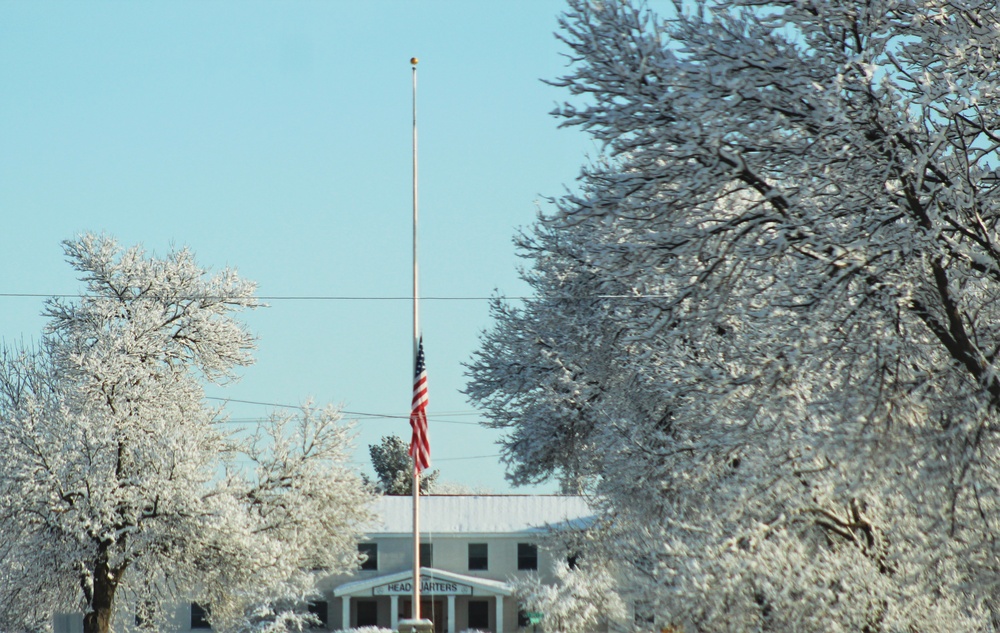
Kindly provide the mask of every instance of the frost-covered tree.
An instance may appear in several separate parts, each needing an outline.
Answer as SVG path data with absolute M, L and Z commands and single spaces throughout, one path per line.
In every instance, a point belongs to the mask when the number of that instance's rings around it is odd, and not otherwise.
M 274 418 L 251 437 L 235 433 L 204 399 L 203 382 L 230 380 L 236 368 L 250 364 L 254 339 L 234 314 L 257 305 L 253 286 L 228 269 L 213 275 L 196 264 L 189 250 L 175 250 L 163 258 L 149 256 L 140 248 L 122 248 L 109 237 L 88 235 L 64 243 L 67 258 L 86 284 L 86 292 L 75 300 L 52 299 L 47 305 L 48 327 L 36 350 L 5 350 L 0 357 L 0 624 L 5 630 L 45 629 L 54 612 L 83 611 L 85 633 L 107 633 L 117 613 L 136 613 L 146 625 L 156 626 L 163 602 L 188 599 L 211 605 L 213 624 L 222 630 L 247 626 L 246 614 L 305 592 L 314 569 L 344 570 L 356 564 L 355 537 L 367 522 L 369 496 L 357 475 L 347 468 L 350 436 L 333 408 Z
M 1000 102 L 1000 12 L 994 3 L 976 0 L 771 1 L 767 0 L 678 0 L 664 19 L 625 0 L 571 0 L 561 31 L 574 63 L 568 75 L 554 82 L 576 96 L 556 114 L 593 135 L 607 151 L 582 173 L 579 192 L 565 196 L 520 244 L 532 265 L 525 275 L 537 295 L 522 306 L 494 305 L 495 324 L 472 363 L 468 394 L 485 408 L 493 426 L 509 430 L 503 447 L 515 483 L 555 478 L 589 482 L 605 521 L 590 554 L 627 561 L 636 598 L 652 606 L 658 620 L 698 631 L 872 631 L 991 630 L 1000 570 L 996 520 L 1000 507 L 1000 372 L 999 136 Z
M 610 622 L 618 624 L 625 619 L 626 609 L 618 593 L 618 578 L 613 570 L 586 560 L 572 567 L 565 561 L 559 560 L 554 567 L 555 583 L 543 583 L 535 573 L 513 580 L 512 585 L 516 596 L 526 611 L 543 613 L 542 627 L 544 631 L 555 633 L 583 633 L 596 630 Z
M 413 461 L 408 452 L 408 446 L 404 439 L 397 436 L 383 436 L 378 444 L 369 445 L 369 451 L 373 468 L 377 478 L 375 486 L 380 493 L 386 495 L 411 495 L 413 488 Z M 420 491 L 425 494 L 435 492 L 439 470 L 422 472 L 420 482 Z

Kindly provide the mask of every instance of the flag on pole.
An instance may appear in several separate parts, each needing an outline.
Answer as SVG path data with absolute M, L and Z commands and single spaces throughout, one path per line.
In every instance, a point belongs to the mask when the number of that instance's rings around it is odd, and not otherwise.
M 413 458 L 417 470 L 422 471 L 430 468 L 430 448 L 426 410 L 428 402 L 427 378 L 422 336 L 419 340 L 416 360 L 410 421 L 412 429 L 412 437 L 409 449 L 409 455 Z

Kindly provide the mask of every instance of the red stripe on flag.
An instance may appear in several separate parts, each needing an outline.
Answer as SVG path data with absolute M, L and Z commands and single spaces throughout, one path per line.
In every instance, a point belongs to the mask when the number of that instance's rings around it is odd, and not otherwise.
M 430 468 L 430 449 L 428 425 L 426 411 L 428 400 L 427 378 L 422 341 L 422 337 L 419 341 L 416 362 L 410 420 L 412 435 L 409 454 L 413 459 L 418 472 Z

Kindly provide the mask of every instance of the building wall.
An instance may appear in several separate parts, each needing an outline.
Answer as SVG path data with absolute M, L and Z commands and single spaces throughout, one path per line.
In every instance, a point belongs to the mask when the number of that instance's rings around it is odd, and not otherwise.
M 465 498 L 455 496 L 436 499 L 440 509 L 421 520 L 421 525 L 427 525 L 434 534 L 424 541 L 433 544 L 433 559 L 431 567 L 467 576 L 502 582 L 530 573 L 518 569 L 518 543 L 538 543 L 544 534 L 540 527 L 584 515 L 585 505 L 566 497 L 498 496 Z M 377 542 L 379 549 L 378 570 L 360 570 L 350 575 L 333 575 L 320 579 L 321 600 L 327 603 L 328 630 L 341 629 L 343 600 L 334 596 L 334 590 L 343 583 L 375 578 L 412 569 L 412 539 L 404 530 L 409 518 L 402 507 L 408 499 L 383 499 L 386 524 L 383 531 L 372 534 L 368 542 Z M 180 633 L 202 633 L 205 629 L 191 629 L 190 603 L 171 606 L 170 621 Z M 551 551 L 538 547 L 538 574 L 543 582 L 552 582 L 554 561 L 566 556 L 567 552 Z M 487 570 L 469 570 L 468 565 L 468 543 L 487 543 L 489 565 Z M 54 617 L 54 633 L 82 633 L 82 617 L 78 614 L 62 614 Z M 518 605 L 513 597 L 504 598 L 504 631 L 515 631 L 518 621 Z M 456 596 L 456 628 L 459 632 L 468 628 L 468 596 Z M 390 600 L 385 596 L 377 600 L 378 625 L 388 627 L 390 622 Z M 119 631 L 135 631 L 131 616 L 119 615 L 114 628 Z M 489 597 L 489 626 L 495 630 L 496 620 L 495 602 Z M 558 508 L 559 514 L 546 514 L 547 508 Z M 440 523 L 435 529 L 433 521 Z
M 433 544 L 433 567 L 469 576 L 500 581 L 524 576 L 531 572 L 518 570 L 518 543 L 537 543 L 537 535 L 443 535 L 428 541 Z M 360 570 L 352 575 L 332 575 L 319 580 L 323 599 L 327 604 L 328 630 L 341 629 L 343 601 L 332 593 L 340 584 L 412 569 L 412 541 L 406 537 L 384 536 L 368 540 L 378 544 L 378 570 Z M 554 581 L 552 570 L 555 561 L 566 553 L 549 551 L 539 546 L 537 573 L 544 582 Z M 485 570 L 468 570 L 468 543 L 487 543 L 489 569 Z M 190 604 L 175 606 L 172 622 L 180 632 L 201 631 L 191 628 Z M 518 606 L 514 598 L 505 598 L 503 622 L 507 631 L 515 629 L 518 618 Z M 467 608 L 469 597 L 459 596 L 456 602 L 456 624 L 459 631 L 468 629 Z M 383 597 L 376 600 L 379 625 L 388 629 L 391 619 L 389 598 Z M 62 626 L 57 621 L 57 633 L 79 633 L 83 628 Z M 496 626 L 495 604 L 491 599 L 489 608 L 490 626 Z M 351 622 L 356 621 L 356 607 L 354 607 Z M 484 599 L 481 595 L 471 599 Z
M 518 543 L 538 543 L 538 536 L 533 534 L 504 536 L 488 535 L 442 535 L 430 540 L 425 540 L 433 545 L 433 562 L 429 566 L 470 576 L 502 581 L 526 574 L 518 569 Z M 323 584 L 333 583 L 337 585 L 348 581 L 370 578 L 390 573 L 412 569 L 412 541 L 409 537 L 383 536 L 365 540 L 378 544 L 378 570 L 361 570 L 352 575 L 337 575 L 324 580 Z M 469 543 L 485 543 L 488 547 L 489 570 L 468 570 L 468 547 Z M 551 581 L 555 559 L 566 556 L 564 552 L 555 552 L 539 547 L 538 558 L 538 571 L 544 581 Z

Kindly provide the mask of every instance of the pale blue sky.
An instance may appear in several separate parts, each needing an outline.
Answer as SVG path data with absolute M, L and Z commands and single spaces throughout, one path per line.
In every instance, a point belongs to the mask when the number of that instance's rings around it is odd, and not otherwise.
M 553 35 L 563 3 L 554 0 L 348 1 L 318 2 L 0 2 L 0 206 L 4 219 L 0 293 L 78 293 L 80 285 L 63 259 L 59 242 L 82 231 L 102 231 L 161 254 L 172 244 L 190 246 L 204 266 L 234 266 L 266 296 L 404 297 L 410 294 L 411 56 L 419 56 L 420 189 L 422 294 L 429 297 L 485 297 L 494 292 L 523 295 L 511 235 L 532 222 L 544 198 L 571 186 L 593 144 L 577 130 L 560 130 L 549 112 L 566 94 L 539 81 L 565 73 L 565 48 Z M 411 305 L 399 300 L 279 300 L 246 318 L 260 338 L 257 362 L 235 386 L 209 388 L 209 395 L 281 404 L 336 403 L 350 411 L 406 416 L 411 386 Z M 496 433 L 475 425 L 479 417 L 461 394 L 465 362 L 477 345 L 478 333 L 490 325 L 486 300 L 427 300 L 421 307 L 429 370 L 433 461 L 445 480 L 506 491 L 498 459 L 497 455 Z M 0 338 L 31 340 L 40 331 L 42 298 L 0 296 Z M 357 461 L 367 467 L 367 444 L 390 432 L 410 438 L 406 419 L 360 419 Z M 267 415 L 268 407 L 232 403 L 228 408 L 238 421 Z

